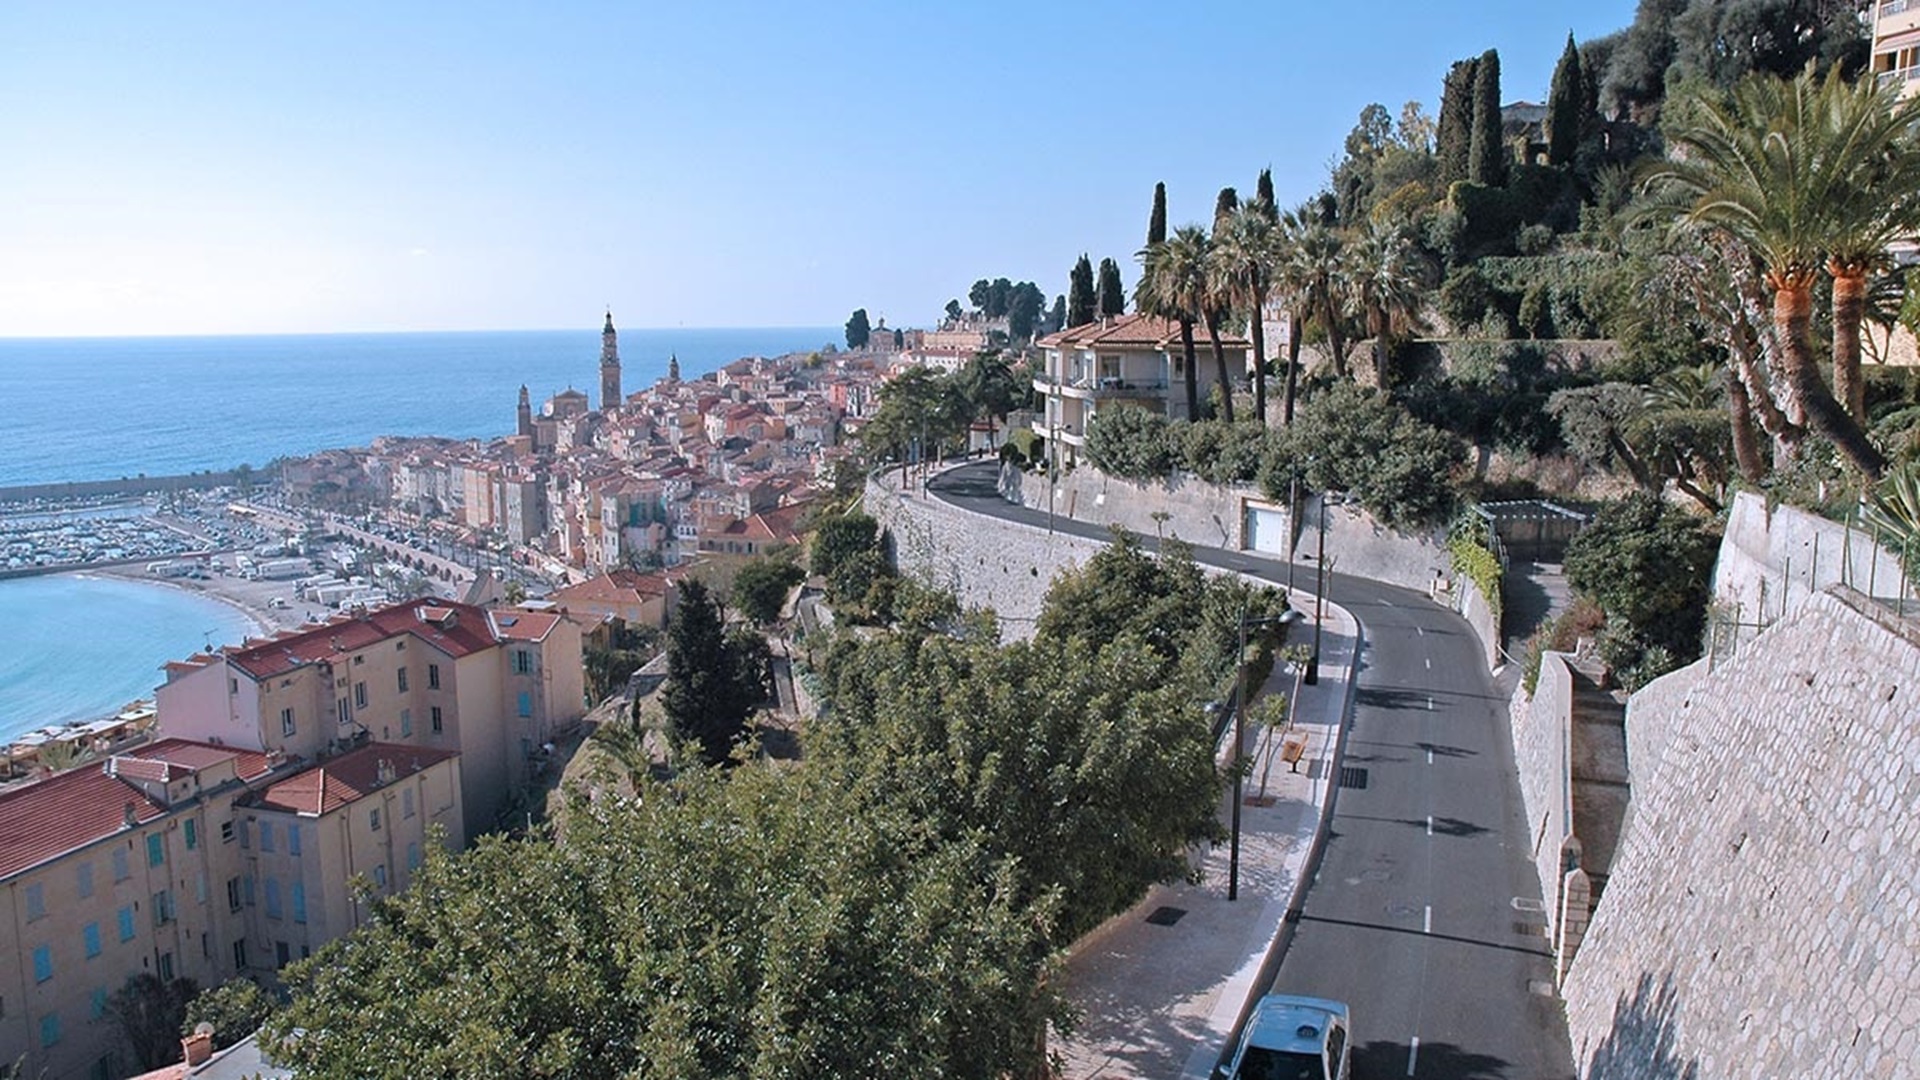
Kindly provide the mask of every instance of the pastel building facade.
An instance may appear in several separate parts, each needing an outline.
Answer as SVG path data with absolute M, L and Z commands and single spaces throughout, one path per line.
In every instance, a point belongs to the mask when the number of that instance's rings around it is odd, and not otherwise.
M 1034 429 L 1060 447 L 1063 462 L 1071 462 L 1084 446 L 1087 425 L 1101 410 L 1122 407 L 1145 408 L 1175 419 L 1189 419 L 1185 394 L 1185 355 L 1178 322 L 1140 313 L 1111 317 L 1046 336 L 1037 343 L 1044 357 L 1044 369 L 1035 375 L 1033 387 L 1045 398 L 1045 408 Z M 1219 380 L 1204 329 L 1196 328 L 1195 370 L 1199 399 L 1205 403 Z M 1251 343 L 1238 335 L 1221 335 L 1230 377 L 1244 374 L 1250 367 Z
M 547 743 L 584 715 L 584 677 L 580 628 L 559 613 L 512 610 L 491 611 L 453 602 L 407 602 L 166 665 L 167 680 L 156 692 L 160 729 L 170 736 L 317 760 L 371 741 L 460 754 L 465 835 L 493 829 L 515 792 L 535 779 Z
M 385 895 L 405 887 L 429 844 L 463 845 L 458 755 L 376 743 L 318 765 L 279 754 L 170 738 L 0 793 L 0 906 L 8 940 L 0 944 L 0 1060 L 24 1062 L 23 1075 L 53 1079 L 124 1076 L 134 1065 L 107 1002 L 136 975 L 192 979 L 206 988 L 239 976 L 270 980 L 276 968 L 351 930 L 366 914 L 349 884 L 359 875 Z M 416 811 L 367 828 L 367 810 L 409 801 Z M 308 806 L 275 793 L 327 792 Z

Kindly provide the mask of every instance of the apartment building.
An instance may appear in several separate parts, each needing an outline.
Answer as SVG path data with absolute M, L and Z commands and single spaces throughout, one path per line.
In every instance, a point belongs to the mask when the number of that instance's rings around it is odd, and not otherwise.
M 1179 323 L 1154 316 L 1133 314 L 1111 317 L 1046 336 L 1037 343 L 1044 356 L 1044 370 L 1035 374 L 1034 388 L 1045 397 L 1045 413 L 1034 429 L 1058 443 L 1066 463 L 1084 446 L 1086 426 L 1102 408 L 1141 407 L 1178 419 L 1188 419 L 1185 392 L 1185 359 Z M 1219 378 L 1204 331 L 1197 330 L 1196 371 L 1200 401 L 1206 401 Z M 1236 335 L 1222 335 L 1229 377 L 1236 380 L 1249 370 L 1252 343 Z
M 169 664 L 156 696 L 159 728 L 169 736 L 315 759 L 370 741 L 460 753 L 464 833 L 471 836 L 493 829 L 514 792 L 533 780 L 543 759 L 542 746 L 583 716 L 584 680 L 579 626 L 558 614 L 517 610 L 490 611 L 457 602 L 398 604 Z
M 1884 83 L 1896 85 L 1903 98 L 1920 90 L 1920 0 L 1883 0 L 1874 5 L 1870 71 Z
M 283 754 L 170 738 L 0 793 L 0 895 L 8 940 L 0 944 L 0 1060 L 22 1062 L 25 1077 L 122 1077 L 132 1064 L 107 1003 L 134 975 L 193 979 L 205 988 L 238 976 L 270 978 L 275 969 L 353 928 L 366 914 L 353 898 L 350 880 L 361 875 L 388 893 L 405 887 L 430 843 L 464 844 L 457 754 L 377 743 L 316 765 Z

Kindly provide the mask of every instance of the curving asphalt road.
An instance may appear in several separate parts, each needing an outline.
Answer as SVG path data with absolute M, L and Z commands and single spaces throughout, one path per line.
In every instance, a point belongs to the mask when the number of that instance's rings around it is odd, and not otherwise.
M 1412 1077 L 1440 1080 L 1557 1080 L 1574 1076 L 1565 1013 L 1553 993 L 1550 959 L 1502 693 L 1485 669 L 1478 643 L 1463 619 L 1418 592 L 1335 573 L 1328 593 L 1359 620 L 1365 640 L 1329 834 L 1270 989 L 1346 1000 L 1354 1011 L 1354 1075 L 1360 1080 Z M 1049 515 L 1008 503 L 996 491 L 997 463 L 977 463 L 943 473 L 929 484 L 931 494 L 971 512 L 1046 527 Z M 1286 562 L 1239 551 L 1195 547 L 1197 561 L 1285 583 Z M 1099 540 L 1110 535 L 1106 526 L 1052 517 L 1053 528 Z M 1311 585 L 1312 564 L 1296 565 L 1297 581 Z

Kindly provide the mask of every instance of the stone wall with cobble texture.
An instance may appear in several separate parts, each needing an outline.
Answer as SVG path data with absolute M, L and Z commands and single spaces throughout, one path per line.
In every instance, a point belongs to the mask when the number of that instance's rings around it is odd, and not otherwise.
M 1658 681 L 1634 698 L 1627 723 L 1669 732 L 1655 759 L 1632 762 L 1633 803 L 1623 844 L 1564 992 L 1578 1073 L 1596 1079 L 1858 1076 L 1899 1079 L 1920 1077 L 1920 814 L 1920 623 L 1895 618 L 1850 589 L 1811 596 L 1726 662 L 1680 673 L 1678 695 Z
M 992 522 L 915 491 L 903 495 L 885 481 L 869 479 L 862 505 L 889 536 L 900 573 L 932 586 L 953 591 L 964 607 L 990 607 L 1001 617 L 1003 637 L 1030 638 L 1047 590 L 1058 573 L 1081 564 L 1106 545 L 1100 542 L 1009 522 Z
M 1523 686 L 1517 688 L 1509 706 L 1516 763 L 1528 830 L 1526 840 L 1543 888 L 1549 927 L 1557 925 L 1560 888 L 1564 872 L 1562 845 L 1574 828 L 1571 820 L 1568 733 L 1573 704 L 1573 682 L 1566 654 L 1548 651 L 1543 655 L 1534 695 L 1528 699 Z

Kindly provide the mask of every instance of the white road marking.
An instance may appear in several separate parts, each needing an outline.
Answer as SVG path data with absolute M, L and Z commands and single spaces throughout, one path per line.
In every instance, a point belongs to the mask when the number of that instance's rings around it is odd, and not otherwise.
M 1428 711 L 1434 711 L 1435 707 L 1435 699 L 1430 695 L 1427 702 L 1427 707 Z
M 1424 636 L 1425 632 L 1424 628 L 1416 626 L 1416 631 L 1419 636 Z
M 1383 598 L 1380 602 L 1384 606 L 1391 607 L 1395 606 L 1391 601 Z
M 1431 670 L 1432 667 L 1431 658 L 1426 658 L 1425 663 L 1427 669 Z
M 1417 1035 L 1411 1038 L 1409 1057 L 1406 1075 L 1410 1077 L 1414 1075 L 1415 1071 L 1419 1046 L 1419 1039 Z
M 1427 760 L 1427 764 L 1431 765 L 1433 762 L 1433 750 L 1429 747 L 1426 752 Z
M 1431 933 L 1432 911 L 1430 904 L 1425 909 L 1425 914 L 1423 924 L 1423 933 Z
M 1433 818 L 1430 814 L 1426 819 L 1426 833 L 1430 838 L 1433 834 Z M 1430 915 L 1430 906 L 1429 908 L 1429 917 Z

